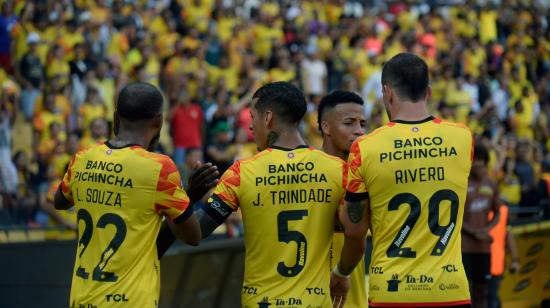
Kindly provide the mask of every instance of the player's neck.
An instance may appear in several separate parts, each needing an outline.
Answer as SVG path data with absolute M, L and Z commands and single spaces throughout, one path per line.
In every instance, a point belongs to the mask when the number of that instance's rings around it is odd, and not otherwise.
M 390 116 L 392 121 L 398 120 L 405 121 L 418 121 L 423 120 L 427 118 L 431 115 L 427 108 L 427 104 L 422 102 L 415 102 L 417 103 L 409 102 L 401 102 L 398 109 Z
M 304 140 L 300 134 L 298 130 L 284 130 L 276 132 L 272 132 L 272 137 L 270 137 L 269 147 L 275 146 L 287 149 L 293 149 L 306 144 Z
M 323 142 L 322 147 L 322 151 L 330 155 L 338 157 L 346 161 L 348 157 L 347 153 L 338 149 L 337 148 L 330 140 L 324 139 Z
M 114 145 L 115 146 L 123 146 L 132 144 L 133 145 L 138 145 L 146 149 L 150 142 L 148 138 L 144 134 L 125 131 L 120 131 L 119 134 L 110 140 L 110 143 Z

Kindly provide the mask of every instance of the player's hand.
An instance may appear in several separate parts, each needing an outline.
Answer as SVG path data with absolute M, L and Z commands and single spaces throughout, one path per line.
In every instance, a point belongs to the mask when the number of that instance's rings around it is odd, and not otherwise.
M 513 274 L 519 271 L 520 267 L 519 261 L 517 260 L 512 260 L 510 266 L 509 270 L 511 274 Z
M 331 272 L 330 289 L 331 297 L 334 308 L 344 307 L 346 301 L 347 293 L 350 287 L 349 278 L 341 277 Z
M 189 178 L 188 186 L 188 190 L 187 192 L 189 196 L 191 204 L 199 200 L 211 189 L 215 187 L 218 181 L 219 171 L 218 173 L 217 167 L 210 163 L 202 164 L 199 162 L 197 162 L 196 167 L 194 171 Z
M 484 230 L 479 230 L 481 231 L 476 231 L 475 234 L 476 239 L 481 240 L 479 241 L 491 243 L 493 242 L 493 238 L 491 236 L 488 231 Z
M 78 231 L 78 227 L 77 224 L 70 222 L 66 224 L 67 229 L 68 229 L 72 231 Z

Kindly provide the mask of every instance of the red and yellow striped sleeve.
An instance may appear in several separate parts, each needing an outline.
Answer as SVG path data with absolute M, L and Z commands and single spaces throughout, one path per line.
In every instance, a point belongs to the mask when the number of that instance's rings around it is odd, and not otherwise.
M 362 173 L 363 168 L 361 168 L 362 160 L 360 146 L 359 142 L 361 140 L 359 139 L 352 144 L 348 158 L 347 183 L 346 190 L 351 193 L 358 194 L 364 193 L 368 192 L 367 188 L 365 184 L 364 176 Z
M 188 207 L 190 202 L 186 193 L 182 188 L 180 175 L 175 163 L 169 158 L 165 156 L 157 160 L 162 166 L 158 178 L 156 190 L 155 205 L 155 209 L 158 214 L 166 216 L 170 219 L 174 219 L 181 215 Z
M 60 184 L 63 195 L 66 199 L 68 201 L 72 204 L 74 204 L 73 193 L 72 195 L 71 184 L 71 176 L 73 172 L 72 170 L 76 158 L 76 154 L 71 160 L 68 167 L 66 172 Z
M 215 189 L 214 194 L 215 195 L 235 211 L 239 208 L 238 190 L 240 186 L 240 161 L 237 161 L 229 168 L 225 171 Z

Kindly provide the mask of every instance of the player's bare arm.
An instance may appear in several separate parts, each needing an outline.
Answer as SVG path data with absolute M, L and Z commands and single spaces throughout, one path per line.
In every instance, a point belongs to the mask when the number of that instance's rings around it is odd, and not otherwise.
M 343 208 L 339 212 L 339 219 L 344 228 L 344 244 L 342 251 L 341 258 L 331 276 L 331 297 L 333 301 L 333 307 L 341 307 L 345 304 L 347 293 L 349 289 L 349 276 L 363 257 L 366 247 L 366 236 L 369 225 L 369 199 L 367 197 L 360 199 L 346 200 Z
M 345 275 L 350 274 L 361 259 L 364 254 L 366 242 L 366 236 L 369 225 L 369 199 L 366 198 L 361 200 L 354 200 L 350 201 L 346 200 L 343 211 L 340 211 L 339 218 L 344 227 L 345 241 L 340 262 L 338 264 L 338 268 L 341 273 Z
M 197 211 L 196 215 L 199 222 L 200 227 L 203 239 L 210 236 L 215 229 L 224 223 L 229 216 L 221 215 L 216 218 L 214 218 L 202 208 Z M 211 202 L 207 206 L 213 209 Z M 228 209 L 227 214 L 232 212 Z
M 172 224 L 167 220 L 164 222 L 157 238 L 157 249 L 158 257 L 161 258 L 177 238 L 182 239 L 185 243 L 196 246 L 202 237 L 199 231 L 197 219 L 193 215 L 190 219 L 185 219 L 182 223 L 178 223 L 179 219 L 175 219 Z M 190 201 L 189 209 L 192 215 L 194 203 L 199 200 L 213 188 L 217 184 L 219 173 L 216 166 L 209 163 L 203 164 L 197 163 L 198 168 L 193 173 L 189 179 L 188 191 L 187 191 Z
M 74 206 L 73 205 L 70 201 L 66 199 L 61 190 L 61 185 L 60 185 L 54 197 L 54 205 L 57 210 L 67 210 Z

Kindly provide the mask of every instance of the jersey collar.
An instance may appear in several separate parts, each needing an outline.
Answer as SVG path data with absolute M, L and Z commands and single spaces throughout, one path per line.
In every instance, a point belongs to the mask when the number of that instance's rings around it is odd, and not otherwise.
M 281 147 L 277 146 L 272 146 L 268 149 L 275 149 L 285 151 L 292 151 L 297 149 L 308 148 L 310 147 L 307 145 L 300 145 L 295 148 L 294 149 Z
M 400 120 L 396 120 L 390 121 L 394 123 L 405 124 L 419 124 L 434 120 L 435 118 L 434 116 L 430 116 L 426 118 L 425 119 L 413 121 Z
M 133 147 L 137 146 L 138 147 L 142 147 L 141 145 L 137 144 L 128 144 L 121 146 L 115 146 L 110 143 L 110 140 L 106 140 L 104 144 L 111 149 L 121 149 L 129 147 Z

